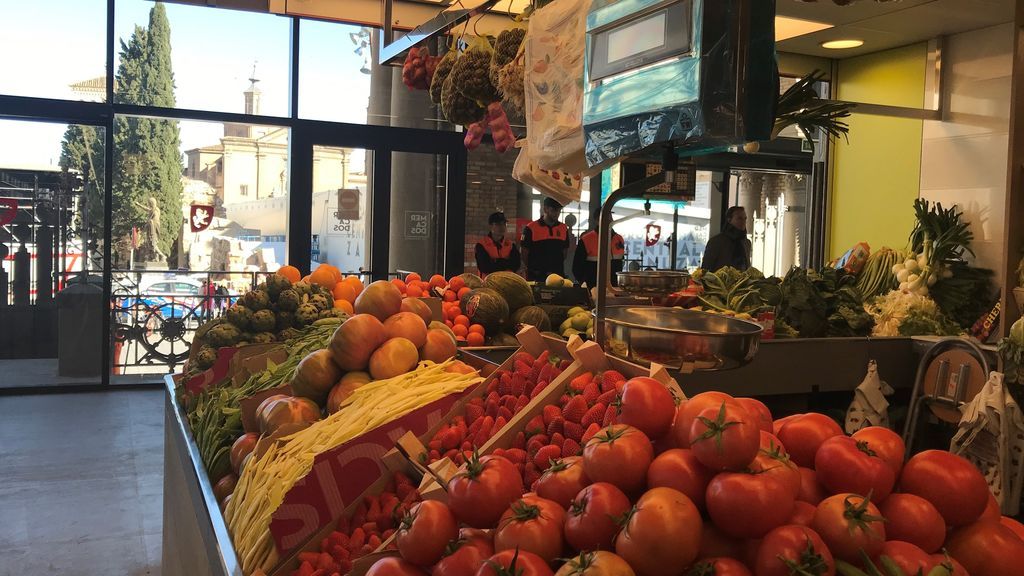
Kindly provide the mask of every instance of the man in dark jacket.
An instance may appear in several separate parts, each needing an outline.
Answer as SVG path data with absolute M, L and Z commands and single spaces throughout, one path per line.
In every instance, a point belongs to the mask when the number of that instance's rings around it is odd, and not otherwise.
M 506 237 L 507 229 L 507 223 L 506 216 L 501 212 L 497 212 L 490 215 L 488 221 L 490 232 L 475 245 L 475 256 L 478 268 L 483 276 L 498 271 L 506 271 L 517 272 L 520 267 L 520 254 L 516 245 L 510 238 Z
M 704 252 L 701 268 L 707 271 L 713 272 L 724 267 L 729 266 L 745 272 L 750 266 L 752 246 L 746 234 L 746 214 L 744 208 L 740 206 L 732 206 L 726 212 L 726 221 L 721 233 L 709 239 Z

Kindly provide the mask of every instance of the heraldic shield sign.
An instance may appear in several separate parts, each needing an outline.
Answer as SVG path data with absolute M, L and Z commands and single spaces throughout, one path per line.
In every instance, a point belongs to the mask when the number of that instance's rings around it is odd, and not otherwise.
M 193 204 L 190 208 L 190 214 L 189 221 L 191 232 L 197 233 L 207 229 L 212 221 L 214 210 L 214 206 L 210 205 L 205 205 Z

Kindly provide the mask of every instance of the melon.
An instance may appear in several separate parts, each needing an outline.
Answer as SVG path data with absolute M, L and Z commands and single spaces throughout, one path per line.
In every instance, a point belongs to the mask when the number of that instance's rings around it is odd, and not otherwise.
M 411 371 L 415 368 L 419 360 L 419 352 L 415 345 L 406 338 L 390 338 L 371 355 L 369 362 L 369 373 L 374 380 L 380 380 L 389 379 Z
M 310 399 L 322 406 L 325 402 L 330 391 L 341 377 L 343 373 L 333 360 L 331 352 L 327 349 L 312 351 L 299 362 L 292 377 L 290 384 L 294 395 Z
M 328 414 L 332 414 L 338 411 L 345 400 L 361 387 L 370 382 L 371 378 L 367 372 L 348 372 L 331 390 L 328 396 L 326 409 Z
M 514 313 L 522 308 L 533 304 L 533 292 L 527 281 L 517 274 L 507 271 L 499 271 L 488 275 L 484 281 L 484 286 L 498 292 L 507 302 L 510 312 Z
M 383 323 L 373 315 L 367 314 L 356 314 L 348 319 L 334 332 L 328 346 L 336 364 L 344 371 L 356 371 L 365 370 L 373 352 L 386 340 L 386 336 Z
M 386 320 L 384 323 L 385 332 L 387 339 L 396 338 L 405 338 L 412 342 L 416 348 L 420 347 L 426 342 L 427 330 L 427 325 L 420 316 L 412 312 L 399 312 Z
M 460 302 L 460 308 L 463 314 L 467 316 L 471 322 L 483 325 L 487 333 L 492 334 L 498 333 L 509 320 L 509 305 L 497 291 L 487 288 L 479 288 L 472 290 L 463 296 Z
M 464 273 L 458 276 L 458 277 L 462 279 L 465 286 L 471 289 L 475 289 L 484 287 L 484 281 L 478 275 L 471 273 Z
M 413 298 L 403 298 L 401 305 L 401 311 L 406 312 L 412 312 L 420 316 L 424 322 L 429 324 L 433 319 L 432 313 L 428 305 L 423 301 L 417 298 Z
M 489 344 L 492 346 L 513 346 L 518 347 L 520 344 L 514 336 L 506 333 L 499 333 L 489 338 Z
M 539 307 L 530 305 L 521 308 L 513 313 L 511 319 L 511 326 L 513 329 L 520 324 L 526 324 L 534 326 L 542 332 L 551 330 L 551 323 L 550 319 L 545 311 Z
M 456 336 L 453 330 L 448 326 L 444 323 L 439 321 L 431 321 L 428 327 L 428 331 L 438 330 L 442 331 L 449 335 L 453 342 L 456 340 Z
M 452 333 L 434 329 L 428 331 L 426 342 L 419 350 L 419 356 L 421 361 L 432 361 L 436 363 L 441 363 L 454 356 L 457 351 L 456 341 Z
M 354 311 L 358 314 L 371 314 L 382 322 L 401 310 L 402 294 L 393 283 L 381 280 L 373 282 L 360 293 L 354 304 Z

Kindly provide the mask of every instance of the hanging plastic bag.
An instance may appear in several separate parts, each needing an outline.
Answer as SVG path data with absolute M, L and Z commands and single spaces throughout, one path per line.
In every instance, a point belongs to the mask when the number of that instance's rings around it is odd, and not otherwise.
M 1015 515 L 1019 512 L 1024 478 L 1024 419 L 1019 406 L 1005 388 L 1003 373 L 992 372 L 982 390 L 964 408 L 958 431 L 951 441 L 950 452 L 960 455 L 973 463 L 983 474 L 1004 515 Z
M 879 377 L 876 361 L 872 360 L 868 364 L 867 374 L 854 393 L 854 398 L 849 407 L 846 415 L 845 428 L 847 434 L 852 434 L 864 427 L 875 426 L 889 427 L 888 409 L 889 403 L 885 397 L 894 393 L 893 389 Z
M 579 172 L 587 168 L 584 147 L 582 116 L 583 105 L 586 20 L 592 0 L 557 0 L 539 9 L 531 15 L 525 41 L 525 110 L 530 158 L 533 163 L 545 169 L 562 171 Z
M 529 145 L 526 140 L 521 140 L 515 144 L 521 148 L 520 152 L 513 167 L 513 177 L 520 182 L 537 189 L 564 205 L 579 200 L 582 189 L 582 174 L 578 173 L 571 174 L 555 170 L 546 170 L 539 167 L 530 160 Z

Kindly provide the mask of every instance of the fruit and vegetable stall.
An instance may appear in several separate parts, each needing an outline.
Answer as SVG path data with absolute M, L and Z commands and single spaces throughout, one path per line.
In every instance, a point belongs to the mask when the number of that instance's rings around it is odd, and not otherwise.
M 561 337 L 549 312 L 534 303 L 534 288 L 516 275 L 406 277 L 367 285 L 323 264 L 308 276 L 287 268 L 276 274 L 205 329 L 186 372 L 168 377 L 164 565 L 167 574 L 235 574 L 250 576 L 569 574 L 801 574 L 1011 575 L 1024 561 L 1024 527 L 1010 516 L 1020 504 L 997 490 L 971 459 L 941 449 L 910 452 L 899 434 L 883 426 L 862 426 L 850 435 L 830 414 L 775 409 L 755 397 L 692 385 L 693 374 L 608 353 L 586 338 L 590 313 L 565 306 L 557 326 L 574 326 L 568 341 Z M 486 342 L 511 351 L 499 365 L 476 354 Z M 1024 336 L 1001 346 L 1018 363 Z

